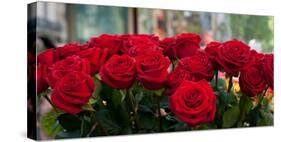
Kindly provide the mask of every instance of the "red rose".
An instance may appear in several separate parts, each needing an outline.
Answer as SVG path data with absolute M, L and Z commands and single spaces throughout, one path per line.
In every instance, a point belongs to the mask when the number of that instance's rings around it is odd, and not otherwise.
M 167 95 L 171 95 L 181 83 L 185 80 L 191 80 L 191 76 L 190 72 L 187 71 L 183 69 L 176 67 L 178 68 L 176 68 L 168 75 L 167 84 L 169 87 L 169 89 L 165 91 L 166 96 Z
M 59 57 L 57 51 L 56 53 L 56 49 L 52 48 L 53 49 L 49 49 L 43 52 L 38 55 L 37 56 L 37 62 L 39 63 L 48 65 L 48 66 L 53 64 L 54 63 L 59 60 Z
M 168 77 L 168 81 L 167 83 L 169 87 L 174 88 L 178 87 L 184 80 L 191 80 L 191 76 L 190 72 L 181 68 L 178 67 L 176 68 L 170 73 Z
M 159 46 L 164 49 L 164 54 L 168 56 L 169 58 L 173 59 L 177 57 L 176 49 L 174 47 L 176 44 L 176 39 L 173 37 L 167 37 L 169 38 L 164 38 L 161 42 L 160 40 Z
M 39 63 L 37 65 L 36 77 L 36 81 L 37 93 L 38 94 L 44 91 L 48 88 L 48 84 L 45 79 L 47 75 L 47 65 Z
M 149 46 L 138 46 L 130 48 L 129 48 L 127 52 L 128 55 L 132 57 L 137 57 L 137 56 L 150 54 L 155 52 L 158 53 L 162 54 L 162 49 L 157 47 Z
M 69 73 L 59 80 L 57 81 L 56 85 L 51 94 L 51 100 L 56 107 L 66 112 L 71 114 L 75 114 L 80 112 L 83 105 L 84 105 L 88 102 L 94 91 L 95 86 L 93 81 L 90 76 L 84 73 L 74 71 Z
M 158 43 L 153 40 L 148 36 L 144 35 L 132 35 L 128 40 L 128 44 L 129 48 L 136 47 L 146 47 L 144 46 L 157 47 L 158 45 Z
M 198 50 L 196 54 L 192 56 L 183 58 L 181 60 L 180 59 L 176 68 L 180 68 L 189 72 L 191 76 L 190 80 L 197 81 L 204 79 L 208 80 L 212 80 L 213 76 L 214 76 L 213 71 L 213 66 L 208 56 L 204 51 Z
M 273 80 L 274 72 L 274 68 L 273 63 L 274 65 L 273 61 L 274 55 L 272 54 L 266 54 L 263 59 L 262 62 L 262 68 L 265 80 L 269 86 L 270 87 L 273 89 L 274 89 L 274 84 L 273 86 L 274 82 Z
M 144 35 L 131 35 L 126 39 L 125 40 L 123 36 L 123 47 L 124 45 L 123 52 L 125 53 L 132 57 L 134 57 L 145 54 L 153 52 L 158 52 L 162 53 L 162 48 L 158 47 L 158 40 L 157 42 L 155 38 L 154 40 L 152 36 Z
M 167 39 L 170 40 L 172 42 L 171 45 L 170 47 L 166 47 L 166 54 L 172 56 L 171 58 L 181 58 L 191 56 L 195 54 L 196 52 L 200 47 L 200 43 L 201 39 L 200 35 L 192 33 L 183 33 L 176 36 L 175 37 L 175 45 L 173 42 L 174 42 L 173 39 Z M 167 42 L 166 40 L 165 42 Z M 175 55 L 177 56 L 174 56 Z
M 123 55 L 121 56 L 117 55 L 113 55 L 101 68 L 99 73 L 101 78 L 103 82 L 107 84 L 113 88 L 118 89 L 128 89 L 132 84 L 134 80 L 135 72 L 135 63 L 134 59 L 127 55 Z
M 249 51 L 251 52 L 250 58 L 250 62 L 253 63 L 261 62 L 264 57 L 264 54 L 262 53 L 258 53 L 257 51 L 253 50 Z
M 265 89 L 266 85 L 266 84 L 263 77 L 263 73 L 258 63 L 253 63 L 242 69 L 240 74 L 239 81 L 239 85 L 243 94 L 244 94 L 248 96 L 253 97 L 257 95 L 263 91 Z
M 250 47 L 242 42 L 238 40 L 229 40 L 231 41 L 224 42 L 219 50 L 219 64 L 221 65 L 225 72 L 229 74 L 230 75 L 235 76 L 237 77 L 239 72 L 250 60 L 250 56 L 251 52 L 250 51 Z
M 99 72 L 100 68 L 105 62 L 108 59 L 109 51 L 107 48 L 101 49 L 103 48 L 90 48 L 83 50 L 78 53 L 78 55 L 79 57 L 87 59 L 90 63 L 91 67 L 91 74 L 94 74 Z
M 158 45 L 159 43 L 159 39 L 158 37 L 153 35 L 139 34 L 124 34 L 119 36 L 123 43 L 123 46 L 127 48 L 130 48 L 135 46 L 144 45 Z
M 219 42 L 209 42 L 211 43 L 207 44 L 206 48 L 204 49 L 207 54 L 208 54 L 210 59 L 212 62 L 215 69 L 220 70 L 221 70 L 221 66 L 219 64 L 218 58 L 219 52 L 218 54 L 221 45 L 223 44 Z
M 79 71 L 88 74 L 90 74 L 90 64 L 88 61 L 88 60 L 80 58 L 79 56 L 73 55 L 74 56 L 70 56 L 63 60 L 59 61 L 52 65 L 53 66 L 48 67 L 48 74 L 46 79 L 49 85 L 53 88 L 54 88 L 57 81 L 69 73 L 73 71 Z
M 104 34 L 98 37 L 91 38 L 89 43 L 89 47 L 95 47 L 103 49 L 107 48 L 109 52 L 110 55 L 118 54 L 119 53 L 122 46 L 122 40 L 118 37 L 120 36 L 114 35 Z
M 170 62 L 169 58 L 163 56 L 162 54 L 158 53 L 151 53 L 151 54 L 140 56 L 137 57 L 136 60 L 137 80 L 139 80 L 145 88 L 153 90 L 161 89 L 163 86 L 165 81 L 166 81 L 168 74 L 168 68 L 171 62 Z
M 215 116 L 216 108 L 216 97 L 211 87 L 206 80 L 202 80 L 198 82 L 186 81 L 185 81 L 178 87 L 173 95 L 169 96 L 169 103 L 171 111 L 182 121 L 190 125 L 190 126 L 194 126 L 203 123 L 208 123 L 213 121 Z
M 76 55 L 77 53 L 81 51 L 81 49 L 86 48 L 85 46 L 84 48 L 84 46 L 77 43 L 69 43 L 71 44 L 66 44 L 62 47 L 60 47 L 56 48 L 57 55 L 59 56 L 59 59 L 64 59 L 69 56 Z

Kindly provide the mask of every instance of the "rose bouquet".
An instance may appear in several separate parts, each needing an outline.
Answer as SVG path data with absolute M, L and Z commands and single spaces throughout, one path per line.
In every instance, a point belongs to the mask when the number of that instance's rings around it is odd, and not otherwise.
M 210 129 L 231 128 L 255 126 L 273 125 L 273 104 L 272 100 L 273 94 L 273 54 L 265 54 L 257 52 L 244 43 L 236 39 L 223 42 L 211 42 L 204 49 L 200 48 L 201 36 L 191 33 L 184 33 L 160 40 L 157 36 L 141 34 L 135 35 L 126 34 L 122 35 L 112 35 L 104 34 L 98 37 L 94 37 L 84 44 L 71 43 L 57 48 L 49 49 L 37 56 L 37 65 L 36 77 L 38 98 L 44 98 L 53 106 L 52 110 L 40 118 L 40 126 L 50 137 L 59 138 L 83 137 L 163 132 Z

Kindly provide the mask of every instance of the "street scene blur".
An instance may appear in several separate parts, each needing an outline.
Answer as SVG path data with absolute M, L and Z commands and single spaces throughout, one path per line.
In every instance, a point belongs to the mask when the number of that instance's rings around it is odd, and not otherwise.
M 121 7 L 75 4 L 55 3 L 51 3 L 37 2 L 37 9 L 34 7 L 29 7 L 30 16 L 28 20 L 28 26 L 29 32 L 33 32 L 37 30 L 37 44 L 45 46 L 50 46 L 48 43 L 52 43 L 56 46 L 71 42 L 85 43 L 90 37 L 97 36 L 105 33 L 112 34 L 139 33 L 137 34 L 155 34 L 161 38 L 173 36 L 180 33 L 187 32 L 192 32 L 200 34 L 202 38 L 201 47 L 203 47 L 211 41 L 223 41 L 235 38 L 243 41 L 259 52 L 271 53 L 273 50 L 273 17 L 269 16 L 260 16 L 218 13 L 171 10 Z M 38 52 L 45 50 L 38 48 Z

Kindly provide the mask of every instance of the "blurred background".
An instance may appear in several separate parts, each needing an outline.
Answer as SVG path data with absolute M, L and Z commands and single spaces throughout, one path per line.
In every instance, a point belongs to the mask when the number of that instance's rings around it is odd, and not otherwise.
M 74 42 L 83 43 L 87 42 L 90 37 L 94 36 L 98 36 L 104 33 L 113 34 L 136 33 L 154 34 L 159 36 L 161 38 L 172 36 L 184 32 L 194 32 L 200 34 L 202 38 L 201 46 L 204 47 L 206 43 L 214 40 L 219 41 L 223 41 L 235 38 L 244 41 L 257 51 L 269 53 L 273 51 L 273 22 L 274 18 L 271 16 L 261 16 L 245 15 L 218 13 L 187 11 L 140 8 L 134 8 L 107 6 L 76 4 L 72 4 L 45 2 L 37 2 L 37 6 L 35 3 L 28 8 L 29 15 L 28 24 L 29 33 L 37 30 L 36 36 L 40 38 L 39 45 L 41 40 L 45 45 L 47 40 L 55 45 L 59 45 L 70 42 Z

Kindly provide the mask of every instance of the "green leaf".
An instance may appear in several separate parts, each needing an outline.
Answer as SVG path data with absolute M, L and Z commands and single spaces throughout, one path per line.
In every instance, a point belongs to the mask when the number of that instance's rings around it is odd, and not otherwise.
M 43 131 L 44 131 L 47 136 L 52 137 L 53 137 L 58 133 L 63 130 L 63 129 L 59 123 L 58 124 L 57 117 L 60 115 L 52 109 L 52 110 L 48 112 L 48 113 L 41 117 L 40 122 L 41 127 Z
M 139 105 L 139 110 L 142 112 L 146 112 L 153 113 L 153 110 L 149 107 L 145 105 L 141 105 L 143 104 Z
M 208 130 L 209 129 L 209 125 L 207 124 L 199 124 L 201 125 L 197 125 L 193 130 Z
M 235 105 L 237 104 L 237 99 L 235 95 L 231 92 L 232 93 L 222 92 L 216 92 L 217 95 L 219 100 L 220 106 Z
M 247 96 L 243 95 L 242 95 L 240 99 L 239 105 L 240 107 L 240 111 L 242 111 L 244 113 L 248 114 L 251 109 L 252 109 L 253 105 L 251 98 Z
M 82 118 L 81 131 L 81 137 L 83 137 L 87 136 L 87 135 L 89 132 L 91 128 L 91 123 L 86 119 L 88 118 L 84 118 L 83 120 Z
M 177 117 L 170 115 L 168 115 L 164 118 L 167 120 L 173 122 L 181 122 Z
M 115 135 L 120 133 L 121 129 L 119 125 L 117 123 L 113 118 L 110 113 L 109 110 L 105 109 L 101 110 L 96 113 L 96 119 L 99 124 L 104 130 L 105 128 L 106 133 L 110 135 Z
M 108 85 L 102 82 L 101 83 L 101 93 L 100 91 L 101 96 L 99 97 L 102 97 L 103 100 L 109 100 L 113 94 L 114 93 L 114 89 Z
M 124 135 L 133 134 L 132 128 L 130 127 L 126 127 L 122 129 L 120 133 L 121 134 L 126 134 Z
M 65 130 L 72 131 L 76 130 L 81 128 L 81 120 L 75 115 L 73 115 L 66 113 L 62 114 L 58 117 L 58 120 L 61 125 Z
M 96 74 L 95 77 L 97 80 L 101 80 L 101 78 L 99 74 Z
M 223 128 L 227 128 L 231 127 L 238 121 L 240 113 L 240 110 L 238 106 L 233 106 L 233 107 L 225 112 L 223 116 Z
M 225 80 L 221 78 L 218 78 L 218 81 L 217 90 L 224 90 L 225 88 Z M 215 85 L 216 87 L 215 81 L 217 80 L 213 79 L 212 78 L 211 85 L 214 89 L 215 90 L 216 90 Z
M 162 96 L 163 92 L 164 92 L 165 88 L 160 88 L 162 89 L 156 90 L 153 92 L 158 96 Z
M 73 131 L 62 131 L 58 133 L 55 137 L 55 139 L 59 139 L 72 138 L 76 138 L 80 137 L 80 132 L 81 134 L 80 130 L 77 130 Z
M 261 104 L 264 106 L 268 105 L 269 103 L 268 99 L 264 98 L 263 100 L 262 98 Z
M 257 122 L 259 121 L 260 117 L 259 113 L 260 113 L 259 109 L 255 108 L 249 112 L 248 119 L 250 126 L 257 126 Z
M 172 129 L 174 131 L 182 131 L 191 130 L 187 125 L 186 123 L 180 122 L 178 123 L 177 123 L 171 126 L 170 129 Z
M 47 89 L 39 94 L 37 95 L 39 99 L 42 97 L 49 95 L 51 93 L 51 89 L 47 88 L 49 89 Z
M 121 106 L 120 105 L 124 100 L 126 96 L 126 94 L 121 91 L 117 91 L 115 90 L 112 96 L 112 102 L 114 106 L 115 107 Z
M 253 108 L 253 104 L 251 98 L 245 95 L 241 95 L 239 103 L 240 113 L 238 127 L 244 126 L 243 125 L 243 123 L 246 118 L 246 117 L 252 108 Z
M 147 94 L 144 92 L 145 93 L 143 98 L 142 99 L 139 104 L 140 106 L 142 106 L 140 105 L 145 106 L 150 109 L 153 110 L 154 104 L 153 99 L 153 95 Z
M 95 90 L 92 95 L 94 98 L 96 97 L 100 97 L 99 96 L 102 90 L 102 85 L 100 81 L 101 80 L 96 79 L 98 78 L 92 77 L 93 81 L 94 79 L 95 86 Z
M 98 101 L 97 99 L 90 98 L 89 103 L 89 104 L 94 105 L 99 102 Z
M 143 129 L 147 129 L 150 130 L 154 128 L 156 124 L 156 117 L 151 113 L 139 112 L 138 115 L 139 113 L 139 117 L 140 123 L 143 125 L 141 125 Z
M 95 112 L 95 110 L 92 106 L 92 105 L 88 103 L 89 104 L 85 104 L 82 108 L 82 110 L 88 111 L 92 111 Z
M 260 117 L 257 122 L 257 125 L 260 126 L 266 126 L 273 125 L 273 114 L 271 112 L 267 112 L 263 110 L 260 110 Z
M 169 108 L 169 105 L 168 96 L 162 96 L 160 103 L 160 107 L 163 108 Z
M 135 98 L 137 104 L 139 104 L 143 98 L 144 96 L 144 95 L 143 91 L 138 91 L 140 92 L 136 93 Z
M 167 131 L 169 131 L 171 124 L 172 126 L 175 122 L 170 121 L 165 118 L 166 117 L 161 117 L 162 124 L 162 128 L 164 132 Z

